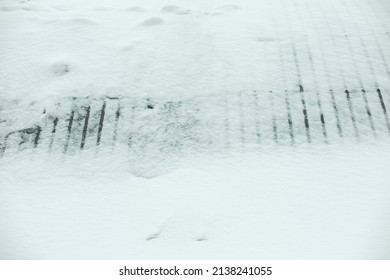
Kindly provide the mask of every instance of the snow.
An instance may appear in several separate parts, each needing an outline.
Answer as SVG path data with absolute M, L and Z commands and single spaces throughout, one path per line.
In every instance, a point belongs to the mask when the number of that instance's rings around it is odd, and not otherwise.
M 127 172 L 128 162 L 118 154 L 102 156 L 91 161 L 90 157 L 69 157 L 63 162 L 39 155 L 2 160 L 0 164 L 0 174 L 2 181 L 0 210 L 1 214 L 1 254 L 2 258 L 107 259 L 275 259 L 385 259 L 389 257 L 390 231 L 389 220 L 390 216 L 389 201 L 390 197 L 388 160 L 390 151 L 387 143 L 379 143 L 375 148 L 371 145 L 353 145 L 319 149 L 302 149 L 291 152 L 289 148 L 253 154 L 246 153 L 227 158 L 206 157 L 195 160 L 188 159 L 180 168 L 152 179 L 137 178 Z
M 388 259 L 390 255 L 390 219 L 389 124 L 388 111 L 390 107 L 390 4 L 384 0 L 329 1 L 317 0 L 230 0 L 187 0 L 109 1 L 39 0 L 23 1 L 0 0 L 0 237 L 0 259 L 351 259 Z
M 241 1 L 235 5 L 225 1 L 172 1 L 168 4 L 164 1 L 112 1 L 23 1 L 2 0 L 1 53 L 2 65 L 0 74 L 3 79 L 0 90 L 7 99 L 22 98 L 27 101 L 78 95 L 104 95 L 109 88 L 119 88 L 134 96 L 176 96 L 217 93 L 226 90 L 236 92 L 242 90 L 277 90 L 295 89 L 298 83 L 295 65 L 290 61 L 293 43 L 298 50 L 310 47 L 316 68 L 316 77 L 313 76 L 307 51 L 298 52 L 302 82 L 308 91 L 319 88 L 329 89 L 328 75 L 334 89 L 342 88 L 344 82 L 351 88 L 360 88 L 360 78 L 367 88 L 378 86 L 385 89 L 390 89 L 388 73 L 390 43 L 386 28 L 389 22 L 385 8 L 389 9 L 385 1 L 372 1 L 373 8 L 364 1 L 337 3 L 330 1 Z M 58 62 L 68 66 L 70 71 L 65 75 L 58 75 Z M 376 78 L 372 78 L 371 68 L 363 54 L 366 50 L 369 55 Z M 375 41 L 379 41 L 385 60 L 381 58 Z M 285 65 L 281 65 L 278 47 L 284 55 Z M 358 64 L 360 72 L 358 77 L 354 63 Z M 375 39 L 372 31 L 374 24 L 376 32 Z M 365 50 L 362 46 L 361 39 L 365 44 Z M 344 78 L 340 78 L 341 71 Z

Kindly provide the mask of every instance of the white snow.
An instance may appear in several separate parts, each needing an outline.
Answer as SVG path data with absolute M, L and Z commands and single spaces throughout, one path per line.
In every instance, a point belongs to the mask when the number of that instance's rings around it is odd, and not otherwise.
M 26 1 L 0 0 L 0 141 L 5 141 L 7 133 L 40 125 L 42 132 L 38 147 L 19 151 L 18 145 L 9 147 L 0 158 L 0 259 L 360 259 L 390 259 L 390 146 L 387 114 L 390 108 L 390 2 L 383 0 L 229 0 L 132 0 L 36 0 Z M 84 151 L 80 150 L 85 108 L 89 103 L 91 107 L 90 123 Z M 107 104 L 100 147 L 96 147 L 96 136 L 103 99 Z M 73 107 L 77 109 L 67 152 L 63 154 L 69 115 Z M 310 131 L 305 127 L 301 98 L 305 99 Z M 52 136 L 53 119 L 59 118 L 56 136 Z M 120 117 L 116 120 L 117 102 L 123 106 Z M 10 141 L 19 141 L 18 134 L 11 134 Z M 321 112 L 325 119 L 325 133 L 320 116 Z M 381 89 L 382 104 L 376 89 Z M 122 98 L 107 100 L 105 96 Z M 338 107 L 334 110 L 333 96 Z
M 3 159 L 0 163 L 1 190 L 0 251 L 2 258 L 109 259 L 309 259 L 389 259 L 390 229 L 390 199 L 388 162 L 390 151 L 388 143 L 378 143 L 377 148 L 370 145 L 347 145 L 321 149 L 300 149 L 293 151 L 288 148 L 260 153 L 243 154 L 228 158 L 207 157 L 195 160 L 188 159 L 180 168 L 152 179 L 145 179 L 129 174 L 127 160 L 117 154 L 101 156 L 92 160 L 88 157 L 69 157 L 63 162 L 40 155 L 31 155 L 29 160 L 22 156 L 12 159 Z

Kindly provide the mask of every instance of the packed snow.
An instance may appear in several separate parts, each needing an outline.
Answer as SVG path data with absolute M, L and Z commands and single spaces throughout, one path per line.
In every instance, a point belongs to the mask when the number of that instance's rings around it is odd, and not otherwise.
M 82 0 L 0 0 L 0 259 L 390 259 L 390 127 L 390 2 L 383 0 L 186 0 Z

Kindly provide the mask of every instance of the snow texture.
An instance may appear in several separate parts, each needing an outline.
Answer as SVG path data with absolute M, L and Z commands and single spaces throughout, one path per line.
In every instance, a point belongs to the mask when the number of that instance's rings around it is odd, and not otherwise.
M 390 259 L 390 174 L 388 164 L 390 153 L 390 2 L 383 0 L 230 0 L 170 0 L 115 0 L 36 0 L 26 1 L 0 0 L 0 258 L 5 259 L 217 259 Z

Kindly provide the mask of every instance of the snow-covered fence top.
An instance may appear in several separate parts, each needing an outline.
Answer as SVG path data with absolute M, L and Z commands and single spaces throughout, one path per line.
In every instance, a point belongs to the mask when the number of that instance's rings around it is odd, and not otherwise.
M 299 86 L 295 91 L 271 92 L 260 92 L 256 91 L 233 93 L 226 93 L 183 100 L 139 99 L 124 97 L 80 98 L 66 98 L 58 101 L 54 108 L 46 108 L 42 114 L 42 118 L 36 121 L 34 126 L 21 129 L 12 129 L 12 123 L 5 119 L 1 124 L 0 130 L 1 140 L 0 152 L 2 156 L 28 148 L 34 148 L 50 152 L 73 154 L 86 149 L 102 149 L 128 146 L 127 152 L 139 155 L 152 154 L 178 153 L 188 150 L 206 151 L 211 150 L 231 150 L 276 145 L 329 144 L 345 141 L 364 141 L 370 138 L 390 136 L 389 109 L 389 93 L 376 89 L 348 89 L 338 92 L 330 91 L 305 92 L 303 86 Z

